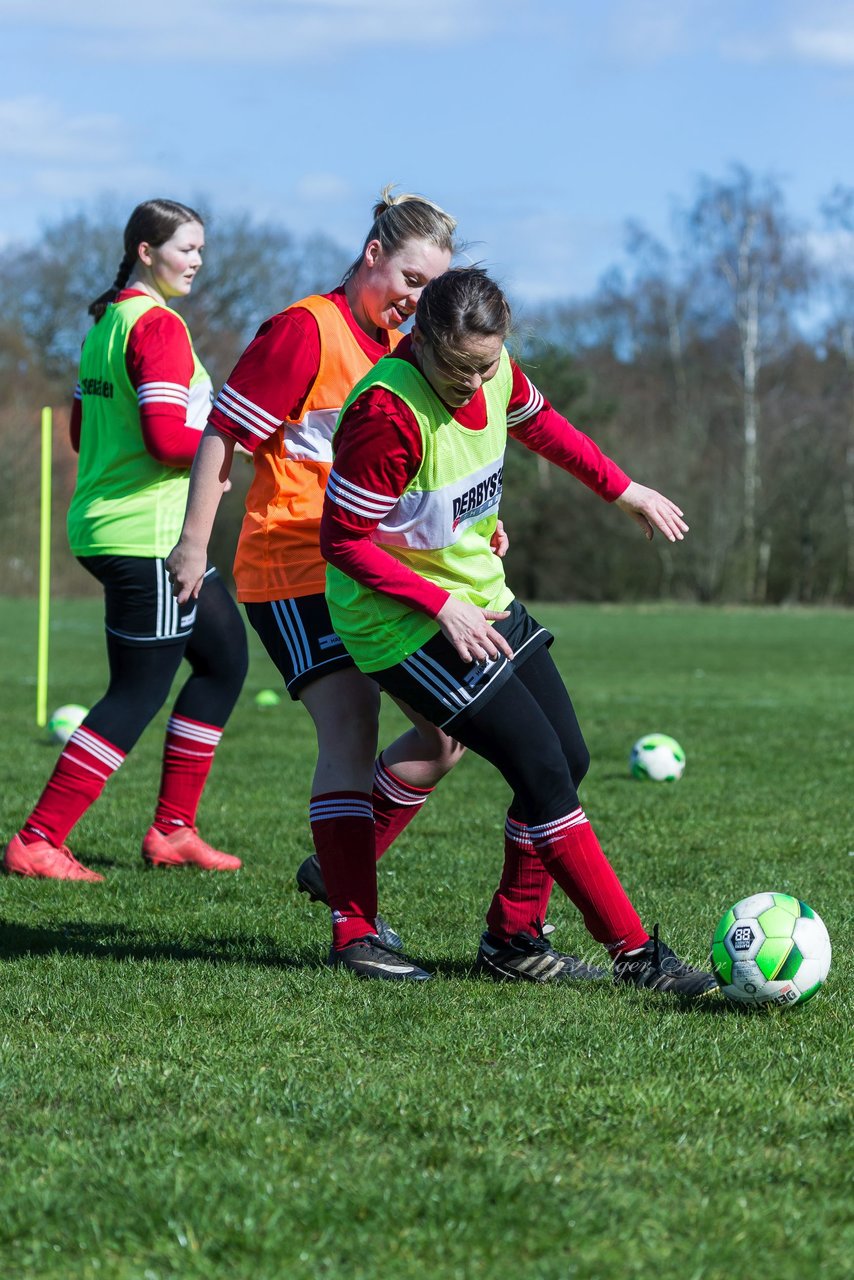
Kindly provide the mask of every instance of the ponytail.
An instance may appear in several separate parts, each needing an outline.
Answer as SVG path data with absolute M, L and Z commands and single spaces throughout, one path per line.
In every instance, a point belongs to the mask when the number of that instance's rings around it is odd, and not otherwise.
M 393 185 L 387 185 L 381 192 L 380 197 L 373 209 L 373 222 L 364 242 L 361 252 L 348 269 L 340 283 L 345 284 L 355 275 L 362 263 L 366 247 L 373 240 L 379 241 L 385 253 L 392 254 L 398 251 L 409 241 L 426 241 L 453 254 L 457 248 L 454 238 L 457 222 L 439 206 L 421 195 L 410 193 L 395 195 Z

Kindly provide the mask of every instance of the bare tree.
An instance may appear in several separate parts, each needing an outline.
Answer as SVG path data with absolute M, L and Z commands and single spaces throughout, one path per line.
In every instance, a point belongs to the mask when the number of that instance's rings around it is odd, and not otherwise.
M 694 286 L 700 307 L 708 309 L 708 319 L 716 325 L 728 311 L 736 329 L 738 358 L 736 376 L 740 392 L 743 451 L 743 504 L 742 519 L 745 598 L 762 601 L 766 597 L 768 564 L 771 550 L 767 532 L 760 527 L 761 456 L 760 439 L 762 369 L 769 359 L 776 358 L 791 339 L 793 306 L 803 297 L 810 281 L 809 263 L 799 237 L 786 212 L 781 190 L 771 178 L 757 179 L 742 167 L 736 167 L 729 181 L 702 180 L 698 197 L 686 220 L 694 263 Z M 723 286 L 723 295 L 713 287 L 716 281 Z
M 843 592 L 847 603 L 854 603 L 854 269 L 850 266 L 852 243 L 854 239 L 854 189 L 837 186 L 825 202 L 822 209 L 826 223 L 834 232 L 842 233 L 843 242 L 824 278 L 825 291 L 830 301 L 831 312 L 825 336 L 828 346 L 837 348 L 842 355 L 847 372 L 845 431 L 840 467 L 841 502 L 846 534 L 845 570 Z

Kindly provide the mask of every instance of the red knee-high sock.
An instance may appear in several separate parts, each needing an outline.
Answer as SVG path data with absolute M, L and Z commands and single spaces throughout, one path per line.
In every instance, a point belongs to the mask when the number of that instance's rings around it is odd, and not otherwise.
M 168 721 L 164 749 L 160 789 L 153 825 L 165 835 L 181 826 L 194 827 L 198 805 L 212 765 L 216 748 L 222 735 L 222 728 L 210 725 L 173 713 Z
M 537 922 L 544 922 L 554 880 L 534 847 L 527 826 L 508 815 L 505 823 L 504 864 L 500 883 L 492 900 L 486 919 L 488 931 L 494 937 L 505 940 L 519 932 L 536 933 Z
M 63 750 L 37 804 L 22 828 L 21 839 L 25 844 L 37 839 L 47 840 L 53 847 L 61 847 L 73 826 L 100 795 L 108 779 L 124 761 L 126 753 L 82 725 L 73 733 Z
M 605 855 L 581 807 L 566 815 L 547 823 L 529 826 L 530 837 L 545 866 L 580 911 L 588 931 L 612 953 L 637 948 L 643 945 L 649 936 Z
M 372 798 L 375 826 L 376 856 L 378 861 L 398 836 L 412 820 L 433 791 L 434 787 L 424 788 L 415 787 L 398 777 L 384 764 L 381 753 L 376 762 Z
M 374 822 L 371 796 L 366 793 L 343 791 L 314 796 L 310 804 L 311 829 L 332 913 L 333 946 L 337 949 L 345 947 L 355 939 L 375 932 L 377 905 L 376 858 L 374 838 Z

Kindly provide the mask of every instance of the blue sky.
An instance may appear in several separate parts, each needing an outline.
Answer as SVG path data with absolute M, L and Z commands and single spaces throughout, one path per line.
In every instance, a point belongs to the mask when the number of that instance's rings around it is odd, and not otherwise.
M 298 233 L 321 230 L 355 252 L 367 228 L 371 203 L 386 181 L 430 195 L 457 216 L 473 257 L 488 263 L 517 298 L 536 301 L 587 294 L 603 270 L 620 259 L 625 221 L 632 217 L 666 239 L 673 205 L 690 202 L 700 174 L 723 177 L 734 161 L 780 180 L 794 216 L 820 229 L 819 204 L 837 182 L 854 185 L 854 3 L 838 0 L 428 0 L 151 0 L 0 0 L 0 243 L 35 239 L 45 223 L 111 196 L 123 212 L 147 196 L 163 195 L 279 221 Z

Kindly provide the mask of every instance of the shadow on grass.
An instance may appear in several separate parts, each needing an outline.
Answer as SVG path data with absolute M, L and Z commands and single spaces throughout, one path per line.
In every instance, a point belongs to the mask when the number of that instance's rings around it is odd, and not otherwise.
M 122 925 L 73 921 L 50 927 L 28 925 L 0 920 L 0 958 L 8 959 L 30 955 L 61 954 L 111 960 L 156 960 L 186 962 L 199 960 L 217 964 L 236 964 L 274 968 L 321 968 L 322 963 L 316 949 L 300 948 L 285 952 L 270 938 L 241 935 L 201 937 L 180 941 L 168 938 L 158 939 Z
M 56 954 L 117 961 L 138 961 L 147 960 L 183 962 L 202 961 L 213 964 L 235 964 L 281 969 L 327 970 L 315 947 L 283 951 L 273 939 L 243 935 L 200 937 L 184 942 L 171 939 L 158 940 L 122 925 L 75 921 L 49 927 L 20 924 L 0 919 L 0 959 Z M 679 1011 L 706 1018 L 729 1016 L 755 1017 L 767 1016 L 767 1011 L 731 1002 L 716 994 L 700 1000 L 686 1000 L 673 995 L 656 996 L 652 993 L 619 992 L 620 996 L 640 996 L 662 1012 Z M 407 953 L 407 957 L 415 963 L 445 979 L 467 980 L 488 985 L 514 985 L 499 982 L 478 973 L 473 962 Z M 575 994 L 608 991 L 612 984 L 604 982 L 568 984 Z

